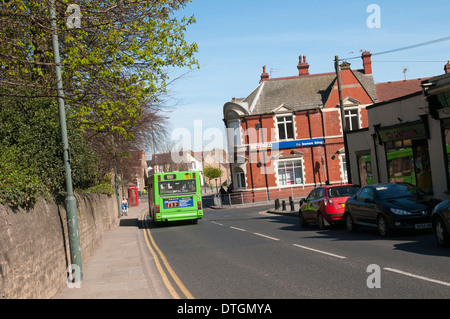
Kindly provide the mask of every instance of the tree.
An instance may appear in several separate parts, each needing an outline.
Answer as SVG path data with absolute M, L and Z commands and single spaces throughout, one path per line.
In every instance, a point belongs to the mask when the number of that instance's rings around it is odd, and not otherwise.
M 209 183 L 211 187 L 211 179 L 213 179 L 221 177 L 223 173 L 223 171 L 218 168 L 217 168 L 210 166 L 206 166 L 204 169 L 204 175 L 209 179 Z
M 62 142 L 58 118 L 58 106 L 52 98 L 27 98 L 17 99 L 9 97 L 5 97 L 0 100 L 0 163 L 0 203 L 15 206 L 31 206 L 40 195 L 46 197 L 57 196 L 65 191 L 65 174 L 62 156 Z M 98 168 L 99 160 L 80 132 L 74 125 L 73 120 L 67 122 L 69 143 L 71 150 L 71 164 L 73 175 L 73 184 L 75 188 L 87 188 L 95 185 L 100 179 Z
M 66 12 L 72 0 L 56 0 L 57 30 L 60 46 L 66 104 L 70 106 L 70 116 L 77 119 L 78 125 L 85 132 L 89 131 L 113 133 L 127 142 L 135 137 L 132 130 L 146 110 L 150 109 L 153 114 L 158 115 L 160 98 L 166 91 L 168 83 L 168 68 L 199 66 L 193 55 L 198 51 L 197 43 L 188 44 L 183 37 L 187 27 L 196 21 L 193 17 L 178 18 L 175 13 L 192 0 L 94 0 L 84 1 L 78 6 L 80 10 L 80 28 L 69 28 L 65 23 L 72 18 L 72 12 Z M 54 81 L 55 82 L 49 13 L 50 0 L 2 0 L 0 5 L 0 85 L 5 89 L 0 95 L 21 97 L 25 96 L 17 91 L 17 87 L 27 87 L 36 96 L 55 97 Z
M 115 163 L 125 166 L 130 154 L 148 142 L 148 135 L 163 134 L 166 126 L 162 115 L 166 109 L 164 101 L 170 81 L 168 71 L 172 68 L 187 67 L 192 68 L 199 65 L 193 55 L 199 50 L 196 43 L 187 43 L 183 36 L 187 27 L 195 22 L 194 17 L 180 17 L 178 12 L 192 0 L 92 0 L 80 1 L 78 5 L 73 5 L 71 0 L 0 0 L 0 99 L 7 100 L 17 106 L 23 103 L 39 104 L 44 100 L 53 106 L 56 96 L 54 63 L 51 36 L 53 32 L 58 33 L 67 118 L 75 138 L 71 139 L 71 152 L 74 163 L 86 154 L 83 163 L 89 168 L 96 167 L 89 171 L 76 166 L 72 168 L 75 184 L 86 187 L 92 183 L 93 177 L 89 173 L 95 174 L 98 181 L 108 174 Z M 44 155 L 30 167 L 41 172 L 35 175 L 44 182 L 51 193 L 59 192 L 58 169 L 50 159 L 49 164 L 44 162 Z M 54 155 L 60 156 L 60 146 L 53 139 L 49 145 L 41 147 Z M 53 2 L 56 13 L 57 29 L 52 31 L 48 9 Z M 72 8 L 79 8 L 80 27 L 71 28 L 68 23 L 78 12 Z M 54 111 L 53 116 L 42 123 L 56 125 L 58 113 Z M 97 162 L 88 154 L 91 148 L 96 152 Z M 12 147 L 15 143 L 5 142 L 6 147 Z M 5 137 L 0 134 L 0 147 Z M 45 154 L 36 146 L 37 154 Z M 16 141 L 20 148 L 24 150 L 23 145 Z

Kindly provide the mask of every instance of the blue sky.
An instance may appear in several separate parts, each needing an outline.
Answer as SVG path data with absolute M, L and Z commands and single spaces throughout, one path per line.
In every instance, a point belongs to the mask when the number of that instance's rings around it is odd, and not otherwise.
M 187 29 L 186 40 L 200 45 L 197 57 L 201 69 L 192 71 L 174 84 L 169 92 L 178 103 L 173 112 L 169 113 L 170 119 L 170 128 L 176 141 L 182 141 L 185 147 L 197 150 L 210 149 L 215 146 L 226 148 L 225 140 L 218 137 L 225 134 L 223 118 L 223 105 L 234 97 L 246 97 L 258 86 L 263 65 L 267 65 L 267 71 L 274 77 L 297 76 L 298 55 L 306 56 L 312 74 L 334 71 L 334 58 L 337 54 L 342 59 L 361 55 L 361 49 L 377 53 L 425 42 L 450 36 L 450 20 L 448 14 L 450 7 L 448 0 L 421 1 L 416 0 L 408 1 L 320 0 L 314 1 L 292 0 L 194 0 L 179 14 L 189 16 L 193 14 L 198 22 Z M 450 58 L 450 40 L 431 45 L 372 57 L 375 82 L 397 81 L 404 79 L 403 69 L 407 68 L 406 78 L 410 79 L 443 74 L 443 67 Z M 366 12 L 370 4 L 376 4 L 380 7 L 381 28 L 369 28 L 366 21 L 373 12 Z M 353 69 L 362 69 L 362 59 L 349 60 Z M 184 73 L 188 70 L 176 70 L 173 76 Z

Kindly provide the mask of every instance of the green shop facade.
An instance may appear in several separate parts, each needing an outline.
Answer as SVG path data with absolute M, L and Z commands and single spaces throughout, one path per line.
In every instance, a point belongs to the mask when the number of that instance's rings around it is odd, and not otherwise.
M 369 128 L 347 133 L 347 138 L 352 181 L 363 186 L 374 183 L 399 182 L 406 182 L 415 185 L 441 199 L 450 198 L 450 92 L 450 73 L 422 82 L 423 90 L 409 95 L 380 103 L 367 107 L 369 122 Z

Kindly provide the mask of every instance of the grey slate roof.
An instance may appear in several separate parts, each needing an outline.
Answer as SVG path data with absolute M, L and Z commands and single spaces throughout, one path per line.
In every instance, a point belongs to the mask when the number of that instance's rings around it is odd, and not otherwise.
M 367 92 L 373 101 L 376 103 L 378 102 L 376 87 L 373 76 L 372 74 L 368 75 L 366 75 L 363 73 L 359 71 L 352 71 L 355 76 L 359 81 L 363 87 Z
M 304 77 L 294 77 L 273 79 L 261 82 L 259 86 L 247 97 L 242 101 L 248 103 L 250 114 L 265 114 L 270 113 L 279 106 L 283 105 L 296 110 L 302 110 L 320 108 L 324 106 L 331 92 L 336 79 L 335 73 L 325 73 L 323 74 L 311 75 Z M 372 99 L 376 102 L 376 90 L 372 75 L 365 75 L 357 71 L 353 71 L 356 77 Z

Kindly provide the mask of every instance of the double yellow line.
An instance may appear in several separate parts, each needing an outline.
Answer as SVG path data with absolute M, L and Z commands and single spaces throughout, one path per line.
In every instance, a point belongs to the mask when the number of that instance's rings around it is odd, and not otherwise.
M 180 295 L 174 287 L 171 282 L 168 276 L 169 275 L 181 293 L 188 299 L 195 299 L 176 274 L 161 251 L 156 244 L 150 232 L 148 216 L 148 211 L 142 215 L 142 221 L 144 225 L 144 235 L 147 246 L 155 261 L 156 266 L 162 278 L 165 285 L 170 293 L 174 299 L 181 299 Z M 164 265 L 168 273 L 167 275 L 162 264 Z

